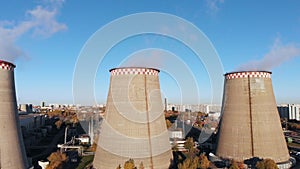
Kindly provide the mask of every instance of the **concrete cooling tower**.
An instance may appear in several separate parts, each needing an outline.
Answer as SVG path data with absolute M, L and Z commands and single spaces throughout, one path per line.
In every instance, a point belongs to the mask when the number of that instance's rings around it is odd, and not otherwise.
M 20 128 L 17 108 L 15 88 L 14 75 L 14 70 L 15 66 L 11 63 L 0 60 L 0 124 L 1 128 L 0 147 L 0 169 L 23 169 L 28 168 L 28 164 L 27 159 L 25 152 L 24 145 Z
M 217 146 L 216 155 L 225 159 L 232 159 L 240 161 L 254 157 L 264 158 L 269 158 L 273 160 L 277 163 L 284 163 L 288 161 L 290 156 L 289 155 L 282 129 L 272 86 L 271 76 L 271 72 L 261 71 L 252 71 L 250 72 L 234 72 L 225 74 L 225 80 L 222 111 L 223 113 L 220 124 L 218 144 Z
M 93 164 L 96 169 L 115 169 L 120 163 L 123 167 L 124 162 L 130 159 L 134 160 L 137 167 L 142 162 L 145 168 L 146 169 L 168 169 L 172 156 L 168 133 L 166 126 L 160 89 L 159 79 L 158 75 L 160 70 L 149 68 L 117 68 L 109 70 L 111 74 L 110 83 L 110 87 L 107 100 L 105 116 L 100 131 L 100 135 L 96 152 Z

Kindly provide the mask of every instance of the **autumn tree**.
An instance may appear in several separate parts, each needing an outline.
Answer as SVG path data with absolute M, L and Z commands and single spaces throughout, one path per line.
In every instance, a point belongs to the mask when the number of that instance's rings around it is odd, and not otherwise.
M 129 159 L 129 160 L 125 162 L 124 167 L 124 169 L 138 169 L 136 167 L 133 159 Z
M 184 148 L 188 150 L 190 153 L 193 149 L 194 150 L 195 143 L 194 142 L 192 137 L 188 137 L 185 142 L 184 144 Z
M 197 117 L 207 117 L 209 115 L 206 113 L 202 112 L 198 112 L 197 115 Z
M 238 164 L 239 169 L 244 169 L 245 168 L 245 164 L 242 162 L 237 162 Z
M 208 169 L 210 165 L 210 162 L 207 157 L 203 154 L 202 153 L 199 157 L 199 159 L 198 168 L 203 169 Z
M 178 151 L 178 143 L 174 141 L 175 143 L 172 147 L 172 151 L 176 151 L 174 152 Z
M 278 169 L 278 168 L 274 160 L 269 159 L 265 159 L 261 161 L 256 164 L 256 168 L 259 169 Z
M 197 156 L 198 151 L 195 150 L 198 150 L 194 148 L 194 143 L 193 138 L 189 137 L 186 141 L 185 144 L 185 148 L 189 150 L 188 151 L 186 154 L 185 152 L 186 158 L 182 163 L 178 164 L 178 169 L 208 169 L 210 166 L 210 162 L 207 157 L 203 154 L 202 154 L 199 156 Z
M 178 164 L 178 169 L 197 169 L 199 160 L 199 158 L 195 157 L 190 157 L 186 158 L 183 162 L 183 163 Z
M 70 120 L 72 123 L 74 128 L 77 124 L 78 124 L 79 120 L 76 114 L 74 114 L 71 116 L 71 120 Z
M 98 146 L 96 142 L 93 142 L 91 146 L 89 147 L 89 151 L 96 152 L 97 148 L 97 146 Z
M 229 169 L 239 169 L 238 164 L 235 160 L 232 160 L 230 165 Z
M 130 159 L 124 163 L 124 169 L 141 169 L 145 169 L 143 162 L 140 163 L 138 168 L 135 166 L 135 163 L 133 159 Z M 121 165 L 118 165 L 116 169 L 122 169 Z
M 242 162 L 238 162 L 234 160 L 233 159 L 230 163 L 230 165 L 229 169 L 244 169 L 245 167 L 244 168 L 244 163 Z
M 170 120 L 166 119 L 166 123 L 167 129 L 171 128 L 172 126 L 172 124 Z
M 52 118 L 53 117 L 58 117 L 63 116 L 63 115 L 62 111 L 58 110 L 55 110 L 51 111 L 46 114 L 50 115 L 48 116 Z
M 63 122 L 62 120 L 59 120 L 55 122 L 55 124 L 58 130 L 59 129 L 60 129 Z
M 51 153 L 51 155 L 47 158 L 49 161 L 50 162 L 49 165 L 47 165 L 46 169 L 62 169 L 63 167 L 64 162 L 66 162 L 68 158 L 67 158 L 66 154 L 62 153 L 59 151 Z
M 142 161 L 139 165 L 139 168 L 137 169 L 145 169 L 144 164 L 143 166 L 143 162 Z

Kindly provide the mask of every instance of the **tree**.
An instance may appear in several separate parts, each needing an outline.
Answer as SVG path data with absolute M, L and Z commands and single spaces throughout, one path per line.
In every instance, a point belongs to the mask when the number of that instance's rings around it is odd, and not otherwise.
M 60 128 L 63 122 L 62 120 L 59 120 L 55 122 L 55 124 L 57 128 L 57 129 L 61 129 Z
M 59 117 L 63 116 L 63 112 L 60 110 L 54 110 L 52 111 L 51 111 L 46 114 L 50 115 L 48 116 L 52 118 L 53 117 Z
M 51 155 L 46 159 L 48 159 L 50 163 L 49 164 L 46 168 L 47 169 L 62 169 L 64 162 L 67 161 L 68 158 L 67 158 L 66 154 L 62 153 L 59 151 L 51 153 Z
M 99 135 L 97 135 L 99 134 L 95 135 L 94 140 L 92 144 L 89 148 L 90 151 L 96 152 L 98 144 L 97 144 L 99 139 Z
M 199 160 L 199 158 L 195 157 L 190 157 L 186 158 L 183 162 L 183 163 L 178 164 L 178 169 L 197 169 Z
M 172 147 L 172 151 L 173 151 L 177 152 L 178 150 L 178 143 L 176 142 Z M 175 141 L 174 140 L 174 142 L 175 142 Z
M 210 165 L 210 162 L 207 157 L 203 154 L 202 153 L 199 157 L 199 163 L 198 168 L 203 169 L 208 169 Z
M 186 140 L 185 144 L 184 142 L 184 146 L 190 153 L 194 148 L 195 144 L 192 137 L 188 137 Z
M 96 152 L 97 148 L 97 146 L 98 146 L 96 142 L 93 142 L 89 149 L 90 151 L 95 152 Z
M 166 119 L 166 123 L 167 129 L 171 128 L 172 126 L 172 124 L 170 120 Z
M 74 114 L 71 116 L 71 120 L 70 120 L 72 123 L 74 128 L 76 125 L 79 121 L 79 120 L 76 114 Z
M 232 159 L 231 164 L 229 168 L 230 169 L 239 169 L 238 164 L 234 159 L 233 161 Z
M 238 164 L 239 169 L 244 169 L 245 168 L 245 164 L 242 162 L 237 162 Z
M 124 169 L 138 169 L 136 167 L 133 159 L 129 159 L 129 160 L 125 162 L 124 167 Z
M 269 159 L 265 159 L 261 161 L 256 164 L 256 168 L 259 169 L 278 169 L 277 165 L 274 160 Z
M 145 169 L 142 161 L 139 165 L 139 169 Z
M 242 162 L 238 162 L 234 160 L 232 160 L 230 164 L 230 165 L 229 169 L 244 169 L 245 167 L 244 168 L 244 163 Z

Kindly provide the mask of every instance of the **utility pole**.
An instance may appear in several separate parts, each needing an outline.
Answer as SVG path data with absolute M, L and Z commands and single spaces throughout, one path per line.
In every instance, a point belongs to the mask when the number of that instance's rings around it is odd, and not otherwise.
M 288 121 L 286 117 L 285 120 L 285 130 L 288 130 Z
M 166 113 L 167 111 L 167 98 L 165 98 L 164 100 L 165 108 Z
M 89 125 L 89 130 L 90 142 L 92 145 L 94 138 L 94 116 L 96 113 L 96 111 L 93 111 L 91 114 Z
M 65 129 L 65 135 L 64 140 L 64 144 L 66 144 L 67 140 L 67 132 L 69 127 L 68 125 Z

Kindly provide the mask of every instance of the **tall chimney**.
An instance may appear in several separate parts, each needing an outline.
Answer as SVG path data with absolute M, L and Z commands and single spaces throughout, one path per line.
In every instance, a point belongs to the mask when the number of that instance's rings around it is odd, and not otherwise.
M 165 110 L 167 113 L 167 98 L 165 98 L 164 101 Z
M 28 164 L 24 146 L 22 135 L 19 123 L 19 120 L 16 99 L 15 87 L 14 76 L 14 71 L 15 65 L 11 63 L 4 61 L 0 60 L 0 124 L 1 128 L 0 147 L 0 163 L 1 169 L 23 169 L 28 168 Z
M 283 163 L 289 161 L 289 155 L 280 121 L 280 119 L 273 91 L 271 77 L 271 72 L 263 71 L 247 71 L 245 72 L 234 72 L 225 74 L 225 79 L 222 110 L 222 116 L 220 124 L 219 137 L 216 153 L 219 157 L 227 159 L 233 159 L 238 161 L 242 161 L 254 157 L 273 159 L 276 163 Z
M 127 68 L 119 68 L 111 69 L 110 87 L 108 95 L 105 116 L 101 128 L 99 140 L 93 164 L 96 169 L 111 169 L 116 168 L 119 164 L 123 165 L 126 160 L 133 159 L 137 166 L 142 162 L 145 168 L 146 169 L 168 169 L 172 156 L 168 133 L 166 126 L 164 114 L 164 109 L 161 96 L 159 80 L 158 76 L 159 70 L 151 68 L 139 68 L 129 67 Z

